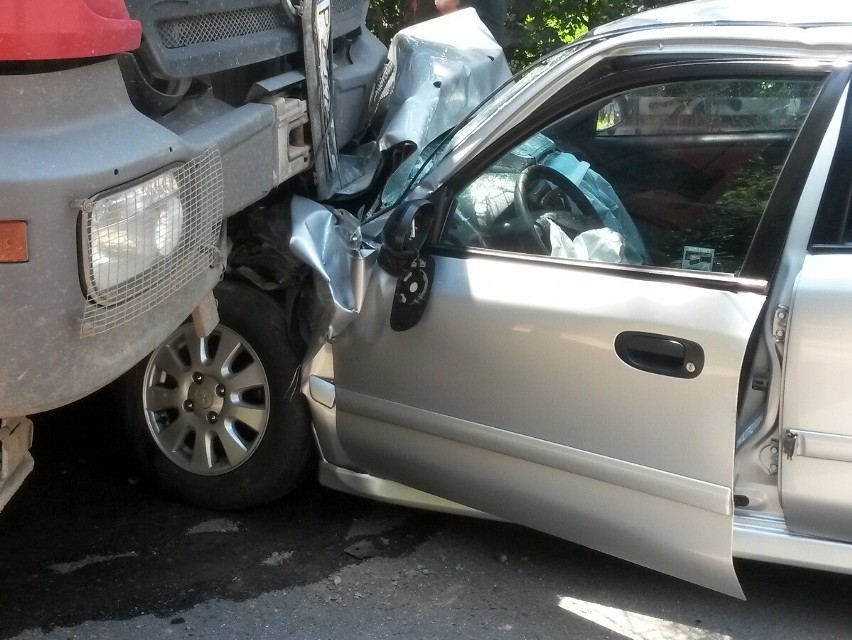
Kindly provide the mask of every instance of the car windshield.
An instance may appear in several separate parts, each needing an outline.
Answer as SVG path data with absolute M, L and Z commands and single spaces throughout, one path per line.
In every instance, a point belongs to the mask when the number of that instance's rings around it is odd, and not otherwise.
M 461 142 L 473 134 L 491 117 L 500 111 L 517 95 L 554 65 L 558 64 L 589 44 L 589 40 L 583 40 L 560 49 L 534 63 L 507 81 L 454 128 L 435 138 L 432 142 L 413 154 L 391 175 L 382 192 L 380 209 L 383 210 L 400 202 L 405 195 L 418 181 L 421 177 L 453 151 Z

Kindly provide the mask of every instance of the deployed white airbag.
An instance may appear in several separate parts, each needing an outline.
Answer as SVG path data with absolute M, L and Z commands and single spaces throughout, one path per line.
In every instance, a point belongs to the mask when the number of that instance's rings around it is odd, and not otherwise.
M 551 244 L 551 256 L 561 258 L 616 263 L 626 262 L 625 255 L 625 244 L 623 236 L 618 232 L 608 228 L 591 229 L 579 234 L 573 240 L 552 220 L 548 219 L 549 225 L 549 236 Z

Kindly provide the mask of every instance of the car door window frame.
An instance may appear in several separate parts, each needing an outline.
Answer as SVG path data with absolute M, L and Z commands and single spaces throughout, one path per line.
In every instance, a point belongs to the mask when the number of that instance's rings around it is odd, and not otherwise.
M 813 254 L 838 253 L 852 253 L 852 101 L 847 99 L 835 153 L 820 203 L 809 243 L 809 251 Z
M 778 265 L 801 194 L 810 174 L 810 169 L 823 141 L 825 133 L 852 76 L 852 64 L 833 71 L 828 77 L 800 131 L 777 180 L 764 214 L 760 221 L 742 269 L 744 275 L 769 280 Z
M 652 56 L 636 56 L 629 59 L 612 59 L 598 65 L 554 95 L 547 103 L 510 128 L 484 153 L 478 155 L 454 173 L 434 196 L 442 214 L 432 231 L 430 251 L 435 254 L 456 257 L 481 255 L 503 259 L 543 262 L 571 268 L 588 268 L 622 274 L 633 278 L 675 281 L 723 290 L 765 292 L 779 256 L 808 171 L 833 113 L 850 76 L 850 67 L 839 69 L 827 62 L 803 65 L 801 60 L 786 58 L 771 60 L 738 57 L 726 60 L 698 60 L 687 62 L 660 61 Z M 640 87 L 666 83 L 716 79 L 746 79 L 766 76 L 823 80 L 823 85 L 791 148 L 757 228 L 742 269 L 738 275 L 596 262 L 565 261 L 546 256 L 449 246 L 439 241 L 455 197 L 473 179 L 499 158 L 527 138 L 569 114 L 623 92 Z M 621 70 L 613 78 L 608 75 L 617 68 Z

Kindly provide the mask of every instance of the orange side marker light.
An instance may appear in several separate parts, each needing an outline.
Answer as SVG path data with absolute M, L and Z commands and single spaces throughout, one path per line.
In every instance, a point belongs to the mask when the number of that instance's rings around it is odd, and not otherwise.
M 28 262 L 27 222 L 23 221 L 18 221 L 0 220 L 0 263 L 19 263 Z

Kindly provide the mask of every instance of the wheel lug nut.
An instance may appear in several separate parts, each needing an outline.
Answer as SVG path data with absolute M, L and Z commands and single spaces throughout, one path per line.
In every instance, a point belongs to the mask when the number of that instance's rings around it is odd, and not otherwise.
M 217 396 L 220 397 L 224 397 L 226 394 L 226 389 L 223 385 L 219 384 L 218 386 L 217 384 L 215 391 Z
M 199 372 L 193 372 L 192 377 L 193 381 L 197 384 L 199 384 L 203 382 L 204 378 L 203 374 Z
M 212 411 L 207 414 L 207 418 L 208 422 L 212 423 L 216 423 L 218 419 L 218 415 L 214 412 L 213 413 Z
M 184 411 L 191 412 L 194 410 L 194 404 L 192 400 L 187 399 L 183 404 Z

